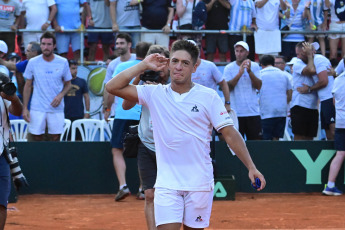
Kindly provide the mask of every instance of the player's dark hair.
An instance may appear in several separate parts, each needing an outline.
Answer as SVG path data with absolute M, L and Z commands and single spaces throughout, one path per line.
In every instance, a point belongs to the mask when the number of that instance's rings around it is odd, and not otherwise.
M 196 64 L 200 52 L 198 46 L 187 40 L 176 40 L 172 45 L 170 54 L 172 55 L 175 52 L 181 50 L 183 50 L 189 53 L 191 56 L 194 65 L 195 64 Z
M 56 45 L 56 39 L 55 37 L 51 32 L 47 31 L 45 32 L 44 32 L 40 38 L 40 42 L 42 43 L 42 39 L 44 38 L 47 39 L 51 39 L 49 38 L 53 39 L 53 45 Z
M 147 53 L 149 49 L 152 44 L 153 43 L 144 42 L 140 42 L 138 43 L 137 44 L 135 49 L 136 51 L 136 57 L 139 58 L 144 59 L 147 54 Z
M 117 33 L 116 39 L 121 38 L 126 40 L 128 44 L 129 43 L 132 43 L 132 39 L 130 35 L 126 33 L 119 33 L 118 35 Z
M 268 65 L 274 66 L 275 60 L 273 56 L 271 55 L 263 55 L 260 59 L 260 65 L 263 66 L 270 66 Z

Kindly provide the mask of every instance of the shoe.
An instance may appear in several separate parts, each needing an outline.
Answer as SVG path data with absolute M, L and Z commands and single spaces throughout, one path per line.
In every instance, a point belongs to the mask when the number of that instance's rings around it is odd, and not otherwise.
M 129 190 L 128 186 L 124 186 L 123 188 L 119 190 L 115 198 L 115 201 L 119 201 L 125 198 L 131 194 Z
M 325 188 L 322 192 L 323 194 L 331 196 L 336 196 L 341 195 L 344 193 L 337 188 L 338 187 L 329 188 L 326 183 Z
M 136 199 L 141 200 L 145 200 L 145 195 L 143 190 L 139 190 L 136 196 Z

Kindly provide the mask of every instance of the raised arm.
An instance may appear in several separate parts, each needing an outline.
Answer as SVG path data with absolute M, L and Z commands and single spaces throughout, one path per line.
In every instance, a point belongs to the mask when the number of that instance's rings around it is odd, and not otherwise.
M 6 100 L 11 101 L 11 106 L 10 104 L 9 109 L 8 111 L 12 114 L 16 116 L 20 116 L 22 113 L 22 104 L 20 100 L 19 99 L 16 94 L 12 95 L 11 96 L 6 94 L 3 92 L 1 92 L 1 97 Z
M 135 101 L 123 100 L 122 107 L 124 110 L 128 110 L 132 108 L 136 105 L 136 102 Z M 138 75 L 134 80 L 132 83 L 134 85 L 138 85 L 140 81 L 140 76 Z
M 316 69 L 314 63 L 314 59 L 313 52 L 314 52 L 311 44 L 306 42 L 304 43 L 303 44 L 303 49 L 306 53 L 308 58 L 307 66 L 302 70 L 302 75 L 311 76 L 315 75 L 316 73 Z
M 138 96 L 136 86 L 129 84 L 134 77 L 139 75 L 143 72 L 147 70 L 151 70 L 158 71 L 162 70 L 168 63 L 168 59 L 163 56 L 159 54 L 152 54 L 147 56 L 144 60 L 136 65 L 129 68 L 121 72 L 109 81 L 105 86 L 108 93 L 118 96 L 126 100 L 138 102 Z

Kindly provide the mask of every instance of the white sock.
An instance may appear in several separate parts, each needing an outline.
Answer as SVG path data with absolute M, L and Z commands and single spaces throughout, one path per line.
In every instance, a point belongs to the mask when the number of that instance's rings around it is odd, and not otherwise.
M 335 187 L 335 182 L 328 181 L 327 185 L 330 189 L 331 188 Z
M 120 190 L 126 186 L 128 185 L 126 184 L 122 184 L 124 185 L 120 185 Z

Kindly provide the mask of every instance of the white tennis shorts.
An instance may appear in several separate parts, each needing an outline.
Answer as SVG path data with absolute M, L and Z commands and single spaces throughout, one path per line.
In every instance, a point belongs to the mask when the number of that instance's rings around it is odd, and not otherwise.
M 187 226 L 193 228 L 205 228 L 209 226 L 209 222 L 211 214 L 212 205 L 213 199 L 213 189 L 210 191 L 182 191 L 174 190 L 163 188 L 155 188 L 154 201 L 154 206 L 155 218 L 156 226 L 172 223 L 182 223 Z
M 34 135 L 41 135 L 45 133 L 46 126 L 48 125 L 48 133 L 51 134 L 62 134 L 64 130 L 64 113 L 62 112 L 46 112 L 31 110 L 30 115 L 29 132 Z

